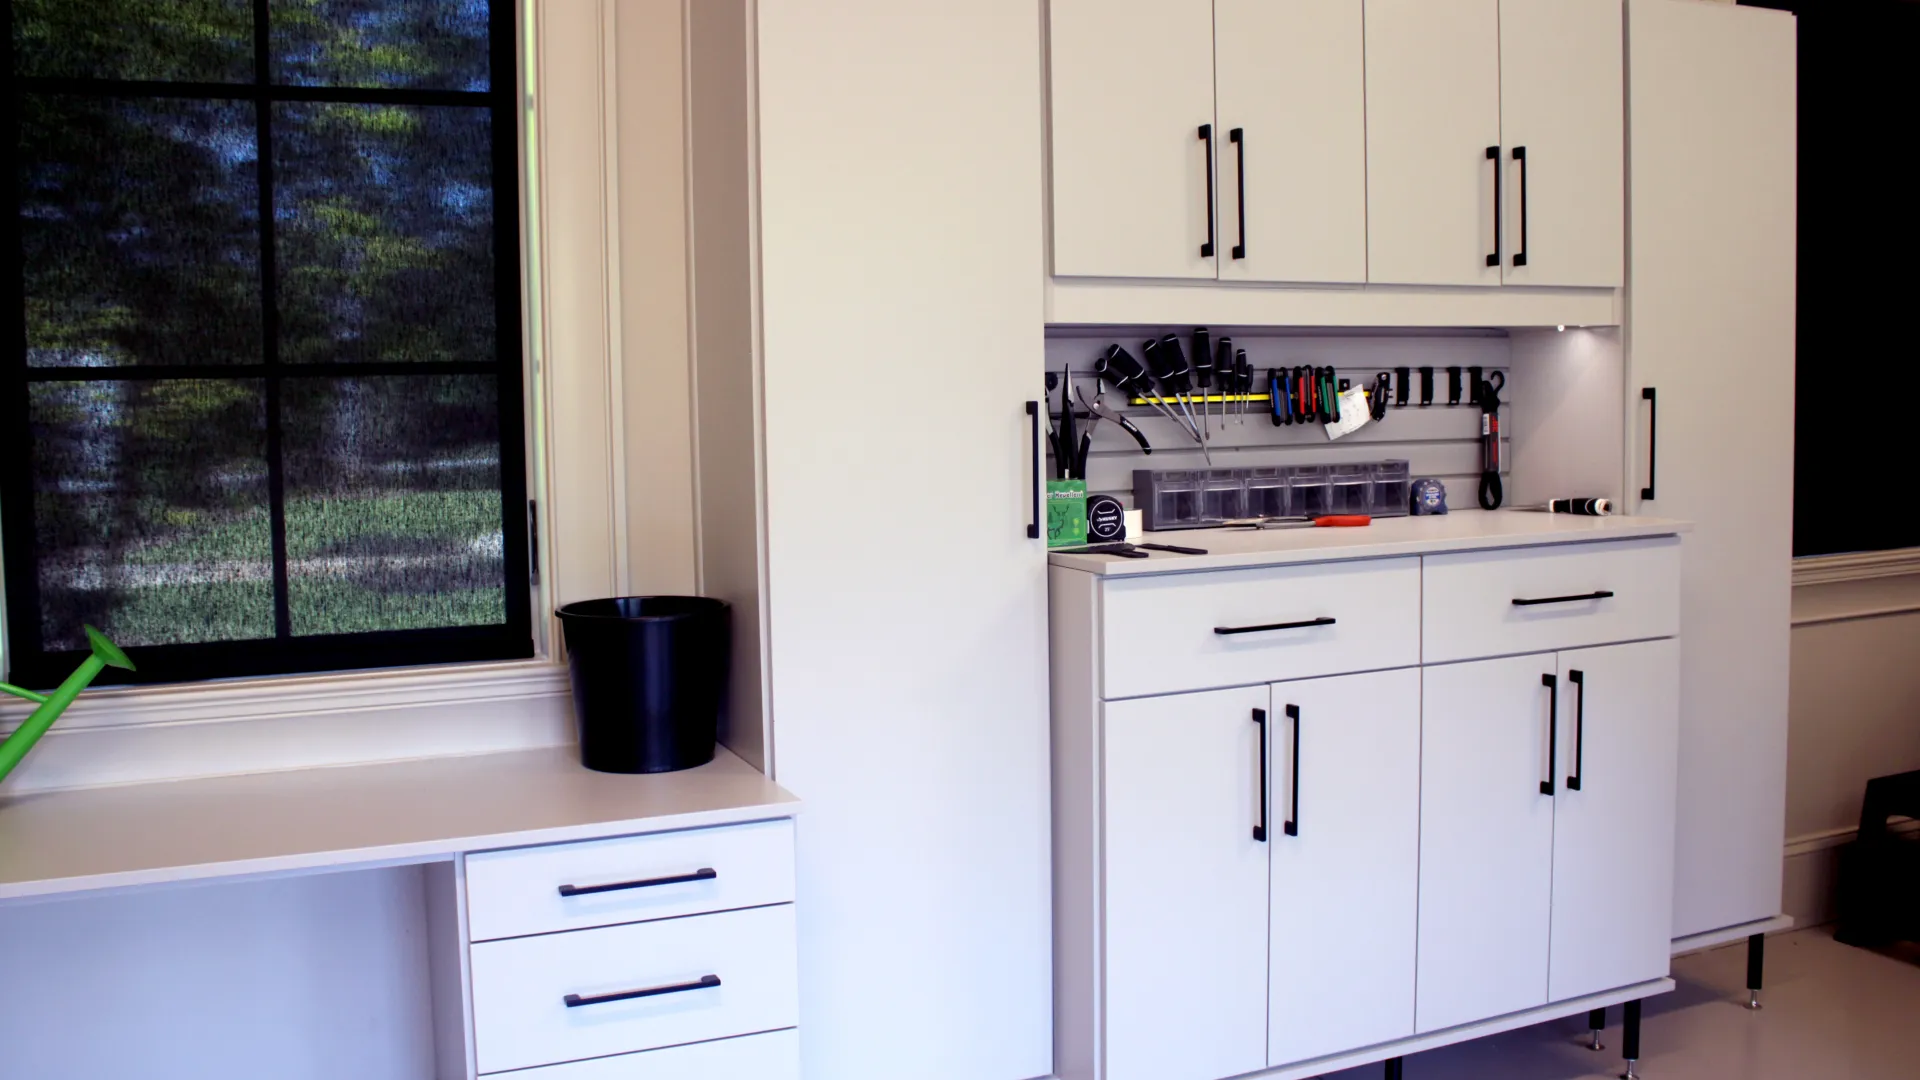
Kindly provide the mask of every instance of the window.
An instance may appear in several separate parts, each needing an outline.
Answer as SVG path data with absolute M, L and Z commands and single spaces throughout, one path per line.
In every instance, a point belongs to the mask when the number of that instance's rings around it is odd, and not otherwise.
M 513 4 L 483 0 L 13 0 L 8 9 L 11 73 L 5 120 L 15 146 L 5 353 L 0 354 L 0 500 L 12 682 L 49 685 L 72 669 L 90 623 L 127 648 L 145 682 L 532 656 L 522 388 Z

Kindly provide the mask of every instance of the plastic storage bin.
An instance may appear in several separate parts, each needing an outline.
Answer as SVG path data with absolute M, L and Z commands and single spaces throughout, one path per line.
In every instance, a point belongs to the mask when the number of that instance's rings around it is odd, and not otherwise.
M 1289 471 L 1289 485 L 1291 497 L 1291 508 L 1293 516 L 1312 517 L 1325 516 L 1336 512 L 1333 508 L 1333 494 L 1328 466 L 1294 466 Z
M 1143 513 L 1143 525 L 1148 531 L 1199 527 L 1203 522 L 1204 495 L 1202 485 L 1203 472 L 1186 470 L 1136 470 L 1134 474 L 1134 503 Z
M 1204 496 L 1203 519 L 1208 522 L 1221 522 L 1245 517 L 1245 481 L 1242 470 L 1224 469 L 1208 470 L 1203 485 Z
M 1287 470 L 1279 467 L 1258 467 L 1244 470 L 1246 516 L 1271 518 L 1286 517 L 1292 513 Z
M 1373 488 L 1371 514 L 1376 517 L 1408 516 L 1411 484 L 1410 463 L 1405 460 L 1385 460 L 1372 465 Z
M 1338 465 L 1329 467 L 1329 479 L 1332 496 L 1332 513 L 1342 515 L 1365 515 L 1370 513 L 1373 503 L 1373 467 L 1368 464 Z

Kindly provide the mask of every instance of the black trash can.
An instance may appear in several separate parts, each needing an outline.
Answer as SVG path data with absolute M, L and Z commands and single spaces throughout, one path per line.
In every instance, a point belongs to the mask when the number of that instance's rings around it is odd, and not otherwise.
M 723 601 L 703 597 L 653 596 L 600 599 L 567 604 L 558 613 L 564 628 L 583 765 L 592 770 L 620 773 L 657 773 L 692 768 L 713 760 L 717 723 L 728 676 L 730 653 L 730 607 Z

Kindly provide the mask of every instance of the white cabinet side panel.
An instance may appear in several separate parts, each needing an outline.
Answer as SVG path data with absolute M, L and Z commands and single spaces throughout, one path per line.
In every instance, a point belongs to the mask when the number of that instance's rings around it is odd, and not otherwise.
M 775 779 L 807 803 L 797 834 L 804 1073 L 839 1080 L 1016 1080 L 1048 1074 L 1052 1063 L 1051 881 L 1045 557 L 1029 538 L 1033 460 L 1025 401 L 1038 397 L 1043 326 L 1042 19 L 1028 0 L 977 0 L 963 8 L 871 0 L 759 0 L 757 48 L 768 569 Z M 882 387 L 898 402 L 939 402 L 940 423 L 966 439 L 929 438 L 927 408 L 851 409 L 848 386 Z M 901 517 L 919 495 L 939 492 L 937 528 Z M 911 352 L 848 343 L 917 342 Z
M 1100 1028 L 1102 910 L 1100 900 L 1101 791 L 1099 662 L 1100 640 L 1100 580 L 1096 575 L 1066 568 L 1049 567 L 1049 629 L 1051 658 L 1053 859 L 1054 1073 L 1060 1080 L 1091 1080 L 1099 1074 Z
M 1628 340 L 1629 494 L 1653 484 L 1656 498 L 1636 501 L 1640 512 L 1692 521 L 1684 552 L 1680 770 L 1674 934 L 1684 936 L 1776 915 L 1780 912 L 1787 739 L 1793 465 L 1796 227 L 1796 37 L 1793 17 L 1769 10 L 1668 0 L 1633 0 L 1629 7 L 1630 251 Z M 1643 386 L 1657 389 L 1657 476 L 1647 472 L 1653 410 L 1639 395 Z

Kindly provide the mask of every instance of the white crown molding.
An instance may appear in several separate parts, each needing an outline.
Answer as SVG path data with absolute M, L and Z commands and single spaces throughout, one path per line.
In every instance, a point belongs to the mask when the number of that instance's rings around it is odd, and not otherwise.
M 1854 553 L 1795 559 L 1793 569 L 1793 626 L 1803 626 L 1920 612 L 1920 547 L 1887 551 Z
M 1905 548 L 1885 551 L 1865 552 L 1795 558 L 1793 565 L 1793 585 L 1798 586 L 1920 575 L 1920 548 Z

